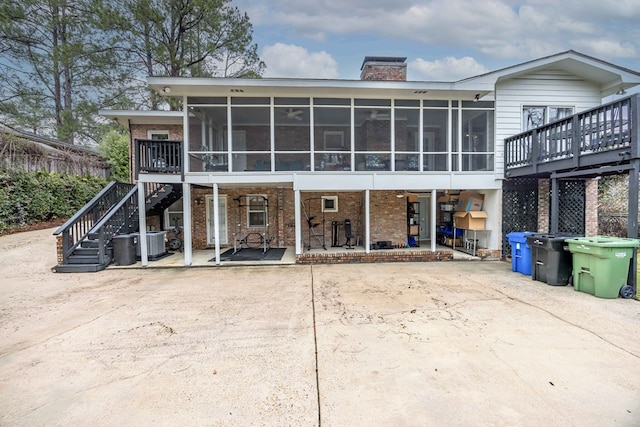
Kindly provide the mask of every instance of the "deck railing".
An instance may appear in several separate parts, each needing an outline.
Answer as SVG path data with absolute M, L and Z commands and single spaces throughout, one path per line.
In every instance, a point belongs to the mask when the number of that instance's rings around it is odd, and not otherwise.
M 530 166 L 536 167 L 541 164 L 560 160 L 573 159 L 575 166 L 578 166 L 580 157 L 598 153 L 627 150 L 630 158 L 638 155 L 638 147 L 633 144 L 638 132 L 638 105 L 640 95 L 636 94 L 554 122 L 505 139 L 505 167 L 507 171 L 518 168 Z
M 136 178 L 141 173 L 168 174 L 177 174 L 184 175 L 183 158 L 183 141 L 151 140 L 137 139 L 135 142 L 135 168 Z

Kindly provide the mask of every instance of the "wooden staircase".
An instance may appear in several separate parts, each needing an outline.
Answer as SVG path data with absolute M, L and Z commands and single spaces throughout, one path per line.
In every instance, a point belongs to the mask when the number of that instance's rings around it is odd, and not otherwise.
M 62 247 L 59 256 L 59 263 L 55 268 L 55 272 L 94 272 L 104 270 L 113 260 L 113 236 L 132 233 L 138 230 L 138 189 L 137 185 L 112 182 L 108 185 L 67 222 L 53 233 L 61 239 Z M 182 197 L 182 187 L 178 184 L 150 184 L 145 187 L 145 214 L 158 214 Z

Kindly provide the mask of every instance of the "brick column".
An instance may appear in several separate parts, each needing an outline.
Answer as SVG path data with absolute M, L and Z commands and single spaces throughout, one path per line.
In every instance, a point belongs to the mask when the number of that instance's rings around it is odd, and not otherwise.
M 60 234 L 56 236 L 56 243 L 57 263 L 58 265 L 62 265 L 64 263 L 63 248 L 63 234 Z
M 585 179 L 585 236 L 594 236 L 598 234 L 598 178 L 594 179 Z
M 538 182 L 538 233 L 548 233 L 550 228 L 550 202 L 549 198 L 550 192 L 550 179 L 539 179 Z

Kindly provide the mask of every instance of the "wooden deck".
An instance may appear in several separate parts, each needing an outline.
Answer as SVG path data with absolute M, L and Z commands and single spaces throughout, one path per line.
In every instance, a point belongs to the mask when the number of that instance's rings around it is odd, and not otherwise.
M 628 169 L 620 166 L 628 165 L 639 158 L 639 136 L 638 132 L 640 95 L 636 94 L 560 120 L 505 139 L 505 174 L 507 178 L 529 176 L 547 177 L 554 173 L 580 172 L 580 176 L 616 173 Z

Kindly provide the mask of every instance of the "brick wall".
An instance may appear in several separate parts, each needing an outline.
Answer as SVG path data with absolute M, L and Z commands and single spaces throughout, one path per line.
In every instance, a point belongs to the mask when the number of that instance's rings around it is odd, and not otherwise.
M 360 192 L 324 192 L 320 193 L 304 192 L 300 195 L 305 207 L 301 213 L 302 241 L 305 248 L 309 246 L 309 229 L 306 216 L 313 217 L 312 223 L 320 223 L 315 229 L 317 235 L 322 239 L 324 219 L 324 240 L 326 248 L 332 245 L 332 224 L 335 220 L 338 224 L 338 245 L 345 245 L 344 223 L 345 219 L 351 219 L 354 245 L 359 239 L 361 246 L 364 241 L 364 194 Z M 240 239 L 253 232 L 262 233 L 263 229 L 247 229 L 246 224 L 246 207 L 241 207 L 239 211 L 237 203 L 234 199 L 241 195 L 254 194 L 264 194 L 269 200 L 269 234 L 272 247 L 295 246 L 295 223 L 294 194 L 291 189 L 266 187 L 262 188 L 221 189 L 218 195 L 227 197 L 227 208 L 228 246 L 233 246 L 234 231 Z M 376 191 L 370 193 L 371 228 L 370 232 L 371 242 L 390 241 L 395 245 L 407 243 L 406 214 L 406 198 L 396 198 L 396 191 Z M 193 187 L 192 192 L 192 207 L 193 243 L 194 249 L 203 249 L 207 247 L 206 222 L 206 203 L 196 204 L 195 199 L 204 200 L 213 193 L 211 189 Z M 338 212 L 321 212 L 321 196 L 338 196 Z M 159 228 L 159 221 L 153 217 L 148 217 L 148 226 Z M 321 247 L 320 241 L 311 235 L 311 247 Z M 241 226 L 236 228 L 237 222 Z
M 60 234 L 56 236 L 56 243 L 57 263 L 58 265 L 62 265 L 64 263 L 63 248 L 63 234 Z
M 395 191 L 372 191 L 370 194 L 370 222 L 371 220 L 370 234 L 371 242 L 374 243 L 378 241 L 391 241 L 393 245 L 407 243 L 407 197 L 399 198 L 395 196 L 399 193 Z
M 407 64 L 402 64 L 393 65 L 387 64 L 379 64 L 365 63 L 361 72 L 360 80 L 399 81 L 406 81 L 406 76 Z
M 326 264 L 349 263 L 365 263 L 388 262 L 419 262 L 442 261 L 448 261 L 453 259 L 453 251 L 448 250 L 431 252 L 432 251 L 401 250 L 383 251 L 372 251 L 368 253 L 362 252 L 307 252 L 296 257 L 296 263 L 301 264 Z
M 538 233 L 548 233 L 550 229 L 550 197 L 549 199 L 550 191 L 550 179 L 539 179 L 538 182 Z
M 585 236 L 594 236 L 598 234 L 598 179 L 585 179 Z

